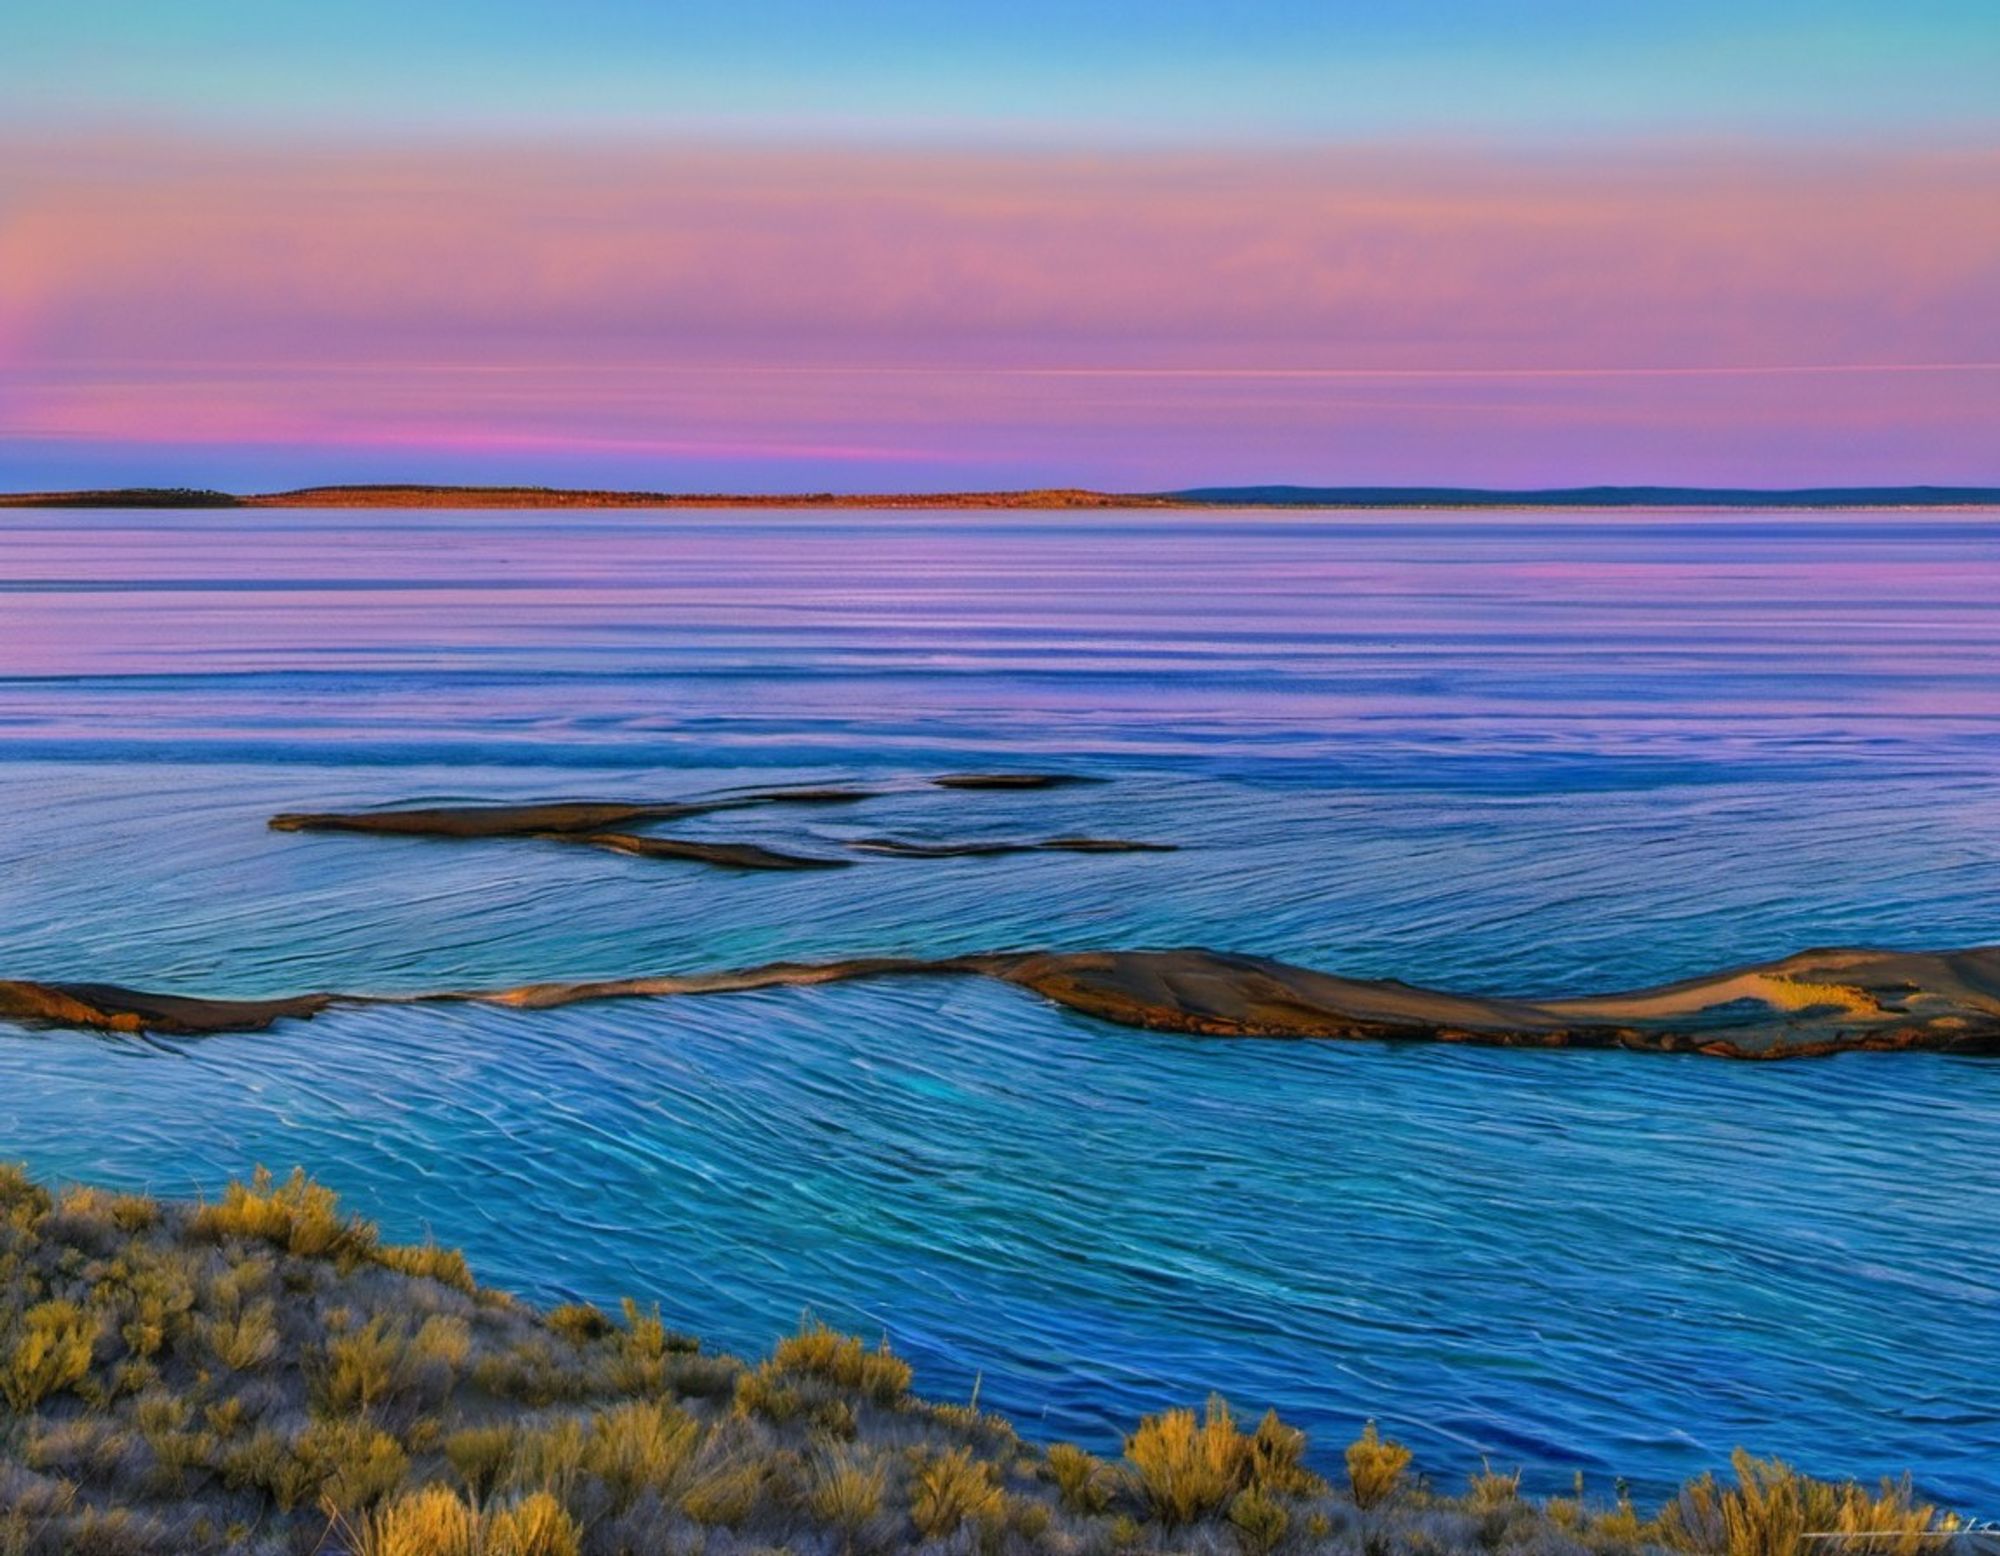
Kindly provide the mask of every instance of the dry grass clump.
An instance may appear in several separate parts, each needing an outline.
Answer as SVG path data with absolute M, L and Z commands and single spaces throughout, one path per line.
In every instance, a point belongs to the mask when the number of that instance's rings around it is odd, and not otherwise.
M 674 1406 L 654 1401 L 632 1401 L 596 1415 L 582 1453 L 582 1468 L 602 1480 L 619 1510 L 631 1505 L 643 1492 L 650 1490 L 666 1496 L 678 1485 L 702 1437 L 701 1426 L 691 1414 Z
M 357 1259 L 373 1251 L 377 1238 L 373 1228 L 359 1217 L 342 1217 L 335 1192 L 310 1180 L 302 1168 L 296 1168 L 282 1185 L 275 1182 L 268 1169 L 259 1166 L 248 1184 L 232 1182 L 219 1203 L 199 1207 L 187 1227 L 194 1237 L 220 1241 L 227 1238 L 260 1240 L 301 1258 Z
M 1410 1454 L 1369 1427 L 1346 1452 L 1349 1492 L 1335 1493 L 1314 1470 L 1306 1437 L 1270 1414 L 1245 1431 L 1222 1400 L 1142 1420 L 1116 1466 L 1068 1443 L 1040 1452 L 978 1404 L 928 1404 L 911 1396 L 911 1368 L 888 1349 L 807 1319 L 753 1369 L 666 1328 L 657 1307 L 566 1305 L 547 1314 L 476 1286 L 458 1254 L 428 1245 L 395 1249 L 304 1174 L 258 1176 L 197 1207 L 75 1189 L 57 1197 L 0 1164 L 0 1556 L 745 1556 L 777 1550 L 844 1556 L 923 1548 L 936 1556 L 1438 1556 L 1465 1550 L 1504 1556 L 1834 1556 L 1945 1556 L 1955 1524 L 1894 1483 L 1872 1492 L 1739 1455 L 1735 1485 L 1699 1478 L 1649 1521 L 1630 1505 L 1520 1497 L 1518 1475 L 1483 1474 L 1458 1499 L 1403 1489 Z
M 843 1335 L 807 1315 L 796 1333 L 779 1341 L 769 1363 L 777 1373 L 816 1377 L 843 1389 L 861 1393 L 878 1405 L 893 1405 L 907 1393 L 913 1376 L 910 1366 L 892 1354 L 885 1338 L 873 1349 L 867 1348 L 859 1337 Z
M 73 1388 L 88 1377 L 92 1360 L 95 1326 L 90 1316 L 73 1301 L 51 1300 L 32 1305 L 6 1328 L 4 1366 L 0 1368 L 0 1393 L 15 1413 L 29 1411 L 53 1393 Z
M 1510 1505 L 1519 1499 L 1521 1474 L 1518 1469 L 1510 1474 L 1495 1472 L 1488 1462 L 1480 1472 L 1468 1477 L 1468 1498 L 1474 1507 L 1482 1511 L 1496 1510 Z
M 886 1467 L 880 1462 L 868 1462 L 850 1451 L 830 1450 L 822 1453 L 813 1464 L 807 1504 L 816 1520 L 838 1532 L 844 1549 L 851 1549 L 869 1527 L 880 1518 L 886 1482 Z
M 1116 1484 L 1111 1470 L 1102 1460 L 1073 1444 L 1057 1442 L 1047 1450 L 1045 1465 L 1057 1488 L 1062 1506 L 1070 1512 L 1090 1516 L 1103 1513 L 1110 1505 Z
M 1398 1443 L 1381 1438 L 1375 1422 L 1371 1420 L 1365 1424 L 1362 1434 L 1344 1450 L 1352 1498 L 1357 1507 L 1366 1509 L 1377 1505 L 1395 1494 L 1412 1459 L 1410 1450 Z
M 432 1280 L 470 1295 L 478 1290 L 462 1251 L 427 1244 L 385 1245 L 374 1249 L 373 1258 L 385 1268 L 410 1277 Z
M 1168 1528 L 1189 1524 L 1221 1512 L 1248 1490 L 1258 1494 L 1246 1507 L 1244 1519 L 1260 1530 L 1267 1530 L 1277 1522 L 1264 1508 L 1272 1496 L 1313 1496 L 1325 1492 L 1325 1482 L 1303 1466 L 1306 1435 L 1282 1423 L 1274 1412 L 1266 1414 L 1253 1434 L 1240 1432 L 1225 1400 L 1212 1396 L 1200 1421 L 1190 1409 L 1171 1410 L 1144 1420 L 1125 1444 L 1126 1456 L 1134 1468 L 1148 1506 L 1156 1518 Z
M 975 1459 L 970 1447 L 963 1447 L 924 1456 L 912 1477 L 910 1516 L 919 1534 L 927 1539 L 950 1536 L 966 1523 L 995 1519 L 1002 1507 L 1002 1490 L 993 1466 Z
M 401 1495 L 352 1525 L 338 1525 L 338 1536 L 353 1556 L 581 1556 L 582 1532 L 576 1521 L 553 1496 L 541 1492 L 482 1512 L 447 1487 L 432 1485 Z
M 1715 1556 L 1800 1556 L 1817 1545 L 1865 1556 L 1911 1556 L 1941 1549 L 1944 1539 L 1961 1527 L 1957 1519 L 1915 1499 L 1909 1482 L 1884 1481 L 1875 1493 L 1855 1482 L 1826 1482 L 1802 1475 L 1780 1460 L 1757 1458 L 1738 1448 L 1731 1460 L 1738 1483 L 1725 1488 L 1709 1473 L 1690 1482 L 1662 1508 L 1656 1523 L 1660 1540 L 1672 1549 Z
M 1247 1482 L 1248 1462 L 1247 1446 L 1224 1401 L 1213 1395 L 1201 1420 L 1189 1409 L 1173 1409 L 1143 1420 L 1125 1444 L 1125 1454 L 1138 1473 L 1141 1488 L 1155 1517 L 1169 1528 L 1187 1524 L 1219 1512 Z

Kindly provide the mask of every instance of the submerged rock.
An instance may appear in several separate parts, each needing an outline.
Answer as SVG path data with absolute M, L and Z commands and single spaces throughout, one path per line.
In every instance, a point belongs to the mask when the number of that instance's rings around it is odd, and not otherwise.
M 942 775 L 931 779 L 934 786 L 950 789 L 975 790 L 1035 790 L 1103 782 L 1099 777 L 1073 774 L 1026 773 L 967 773 Z
M 1117 839 L 1078 836 L 1024 841 L 972 841 L 941 843 L 922 843 L 889 838 L 875 838 L 852 841 L 849 846 L 858 850 L 904 857 L 931 858 L 991 856 L 1050 851 L 1089 853 L 1156 852 L 1176 851 L 1179 845 Z
M 547 804 L 428 807 L 362 812 L 280 813 L 267 823 L 272 830 L 296 832 L 333 831 L 385 835 L 460 838 L 531 837 L 592 831 L 658 819 L 676 819 L 701 814 L 713 807 L 699 804 L 654 804 L 564 802 Z
M 726 868 L 753 870 L 798 871 L 845 868 L 851 861 L 839 858 L 788 854 L 749 843 L 717 842 L 609 832 L 591 832 L 572 834 L 549 834 L 565 841 L 638 857 L 679 859 L 705 863 Z
M 531 837 L 600 832 L 648 821 L 675 820 L 737 809 L 788 804 L 823 805 L 853 803 L 875 797 L 874 791 L 830 788 L 761 791 L 692 801 L 662 802 L 613 802 L 569 801 L 535 804 L 475 804 L 342 812 L 287 812 L 271 817 L 267 826 L 278 831 L 331 831 L 454 838 Z

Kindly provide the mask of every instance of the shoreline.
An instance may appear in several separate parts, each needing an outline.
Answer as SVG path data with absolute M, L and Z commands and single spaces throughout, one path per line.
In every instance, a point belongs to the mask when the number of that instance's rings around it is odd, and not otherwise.
M 760 1361 L 711 1352 L 629 1296 L 616 1316 L 583 1300 L 543 1309 L 479 1283 L 461 1253 L 438 1244 L 394 1245 L 300 1169 L 282 1182 L 263 1171 L 200 1203 L 40 1182 L 0 1162 L 0 1381 L 12 1421 L 0 1440 L 0 1540 L 8 1551 L 228 1552 L 275 1556 L 308 1548 L 361 1556 L 466 1556 L 477 1548 L 523 1556 L 651 1556 L 669 1551 L 976 1549 L 1012 1556 L 1109 1556 L 1116 1551 L 1298 1553 L 1588 1550 L 1598 1556 L 1722 1552 L 1731 1523 L 1834 1529 L 1877 1546 L 1951 1553 L 1968 1526 L 1898 1482 L 1821 1481 L 1737 1449 L 1733 1483 L 1707 1471 L 1640 1511 L 1619 1481 L 1546 1498 L 1521 1492 L 1521 1471 L 1488 1464 L 1457 1492 L 1435 1490 L 1407 1450 L 1370 1420 L 1342 1452 L 1268 1414 L 1238 1419 L 1222 1399 L 1141 1418 L 1116 1447 L 1031 1442 L 1008 1416 L 920 1395 L 913 1370 L 888 1344 L 839 1333 L 808 1315 Z

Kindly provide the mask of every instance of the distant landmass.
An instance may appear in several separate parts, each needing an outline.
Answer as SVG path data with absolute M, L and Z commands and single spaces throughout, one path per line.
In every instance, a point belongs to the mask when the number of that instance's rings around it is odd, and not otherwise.
M 1229 507 L 1345 509 L 1831 509 L 1868 508 L 1946 509 L 2000 507 L 2000 487 L 1918 485 L 1768 489 L 1671 486 L 1593 486 L 1515 490 L 1459 487 L 1316 487 L 1289 485 L 1211 487 L 1152 493 L 1116 493 L 1077 488 L 1044 488 L 1006 491 L 866 494 L 812 493 L 790 494 L 675 493 L 516 486 L 370 485 L 318 486 L 247 496 L 202 488 L 162 487 L 0 494 L 0 508 L 193 508 L 284 507 L 451 508 L 647 508 L 1166 509 Z
M 1671 486 L 1595 486 L 1515 490 L 1448 487 L 1317 487 L 1271 485 L 1190 489 L 1168 494 L 1176 502 L 1192 505 L 1361 508 L 1866 508 L 1885 507 L 1950 508 L 2000 505 L 2000 488 L 1921 485 L 1768 489 Z

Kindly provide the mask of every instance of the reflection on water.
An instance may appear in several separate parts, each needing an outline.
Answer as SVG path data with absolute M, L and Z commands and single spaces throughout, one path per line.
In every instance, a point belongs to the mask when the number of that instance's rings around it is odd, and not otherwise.
M 1322 516 L 439 514 L 10 514 L 0 528 L 0 972 L 245 993 L 329 986 L 390 989 L 697 969 L 788 956 L 1192 942 L 1479 990 L 1547 992 L 1671 977 L 1832 941 L 1940 945 L 2000 940 L 2000 547 L 1986 522 L 1939 516 Z M 1932 1491 L 2000 1508 L 1998 1065 L 1895 1055 L 1763 1068 L 1643 1058 L 1212 1043 L 1103 1029 L 1004 988 L 925 981 L 548 1012 L 373 1010 L 177 1050 L 0 1033 L 0 1146 L 40 1169 L 180 1192 L 267 1162 L 307 1161 L 389 1225 L 465 1244 L 489 1279 L 546 1294 L 656 1293 L 676 1323 L 754 1347 L 807 1306 L 894 1337 L 935 1392 L 964 1390 L 1101 1445 L 1137 1410 L 1218 1387 L 1316 1426 L 1326 1446 L 1375 1413 L 1445 1479 L 1491 1455 L 1556 1485 L 1576 1466 L 1655 1488 L 1744 1442 L 1833 1472 L 1913 1468 Z M 522 841 L 471 844 L 266 832 L 268 813 L 395 800 L 667 796 L 780 780 L 864 782 L 892 792 L 856 808 L 720 813 L 671 830 L 835 853 L 862 836 L 938 841 L 1087 833 L 1180 842 L 1178 854 L 859 860 L 850 871 L 755 877 Z M 926 774 L 995 765 L 1090 770 L 1116 782 L 1040 793 L 943 792 Z

